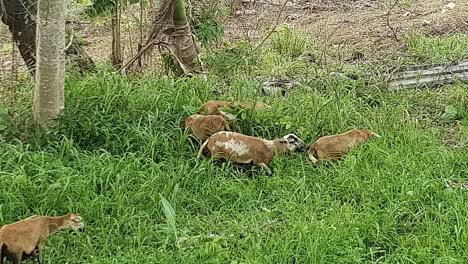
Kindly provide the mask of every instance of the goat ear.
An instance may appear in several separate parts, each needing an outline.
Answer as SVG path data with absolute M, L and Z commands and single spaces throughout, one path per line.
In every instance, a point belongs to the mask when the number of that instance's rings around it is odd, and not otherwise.
M 292 133 L 288 134 L 289 136 L 287 137 L 287 141 L 290 143 L 294 143 L 299 141 L 299 138 Z

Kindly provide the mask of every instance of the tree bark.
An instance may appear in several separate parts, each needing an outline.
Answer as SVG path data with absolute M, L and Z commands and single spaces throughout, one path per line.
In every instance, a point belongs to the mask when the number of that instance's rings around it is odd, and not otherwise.
M 117 68 L 121 68 L 123 60 L 122 58 L 121 47 L 120 21 L 120 9 L 119 2 L 117 1 L 114 6 L 112 10 L 112 16 L 111 20 L 112 28 L 112 54 L 111 61 L 113 65 Z
M 183 63 L 193 69 L 195 59 L 198 57 L 199 49 L 194 39 L 187 19 L 186 12 L 185 4 L 184 0 L 176 0 L 175 10 L 173 16 L 174 28 L 175 30 L 173 34 L 174 42 L 177 47 L 179 57 Z
M 65 50 L 66 33 L 65 24 L 67 5 L 67 1 L 59 0 L 38 0 L 37 27 L 37 58 L 36 85 L 34 93 L 33 106 L 33 113 L 35 121 L 43 127 L 47 127 L 56 121 L 64 109 L 64 94 L 65 72 Z
M 12 34 L 22 57 L 32 76 L 35 74 L 36 54 L 36 25 L 32 14 L 37 14 L 37 0 L 0 0 L 0 6 L 3 12 L 0 12 L 0 17 L 3 23 L 8 26 L 9 30 Z M 81 47 L 75 37 L 69 49 L 66 50 L 67 55 L 71 55 L 71 61 L 78 66 L 81 72 L 83 72 L 94 68 L 95 66 L 92 60 Z
M 2 22 L 7 25 L 15 40 L 18 48 L 31 74 L 34 74 L 35 68 L 35 59 L 36 25 L 32 18 L 31 14 L 36 13 L 36 3 L 32 0 L 0 0 L 2 2 L 3 12 L 1 16 Z

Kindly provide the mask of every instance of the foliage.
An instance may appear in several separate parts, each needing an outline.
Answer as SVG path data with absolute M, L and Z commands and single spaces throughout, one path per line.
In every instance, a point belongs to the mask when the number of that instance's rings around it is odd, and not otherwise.
M 405 37 L 409 52 L 408 53 L 417 59 L 417 62 L 430 63 L 441 63 L 462 60 L 460 59 L 468 58 L 468 36 L 465 34 L 460 34 L 449 36 L 431 37 L 416 33 L 412 33 Z
M 280 55 L 294 59 L 302 55 L 305 51 L 307 47 L 307 39 L 299 32 L 295 30 L 289 26 L 282 26 L 272 35 L 271 40 L 272 49 Z
M 247 71 L 254 65 L 258 64 L 258 54 L 252 54 L 251 51 L 253 47 L 250 43 L 246 42 L 241 42 L 233 43 L 225 42 L 222 50 L 218 51 L 214 51 L 207 54 L 205 59 L 208 65 L 211 67 L 210 72 L 217 75 L 224 76 L 225 78 L 229 78 L 229 75 L 237 74 L 241 71 Z
M 224 35 L 224 26 L 223 24 L 228 14 L 228 9 L 223 1 L 201 0 L 203 1 L 193 1 L 193 9 L 194 33 L 202 45 L 206 46 L 217 43 L 221 40 Z
M 148 4 L 148 0 L 75 0 L 80 4 L 88 7 L 86 10 L 86 14 L 91 17 L 102 16 L 110 16 L 112 11 L 112 8 L 118 3 L 122 6 L 126 6 L 134 4 L 142 4 L 146 6 Z

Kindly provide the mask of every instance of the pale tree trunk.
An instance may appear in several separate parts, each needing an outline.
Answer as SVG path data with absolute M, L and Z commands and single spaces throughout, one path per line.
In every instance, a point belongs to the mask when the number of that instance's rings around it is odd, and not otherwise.
M 120 68 L 122 65 L 123 60 L 122 57 L 121 49 L 120 18 L 120 10 L 119 1 L 117 1 L 114 6 L 112 12 L 111 25 L 112 23 L 112 55 L 111 59 L 112 63 L 116 68 Z
M 52 124 L 57 120 L 64 109 L 64 92 L 65 70 L 65 44 L 66 38 L 65 21 L 66 17 L 67 1 L 61 0 L 38 0 L 37 27 L 37 45 L 36 84 L 33 102 L 33 113 L 35 121 L 42 126 L 46 127 Z

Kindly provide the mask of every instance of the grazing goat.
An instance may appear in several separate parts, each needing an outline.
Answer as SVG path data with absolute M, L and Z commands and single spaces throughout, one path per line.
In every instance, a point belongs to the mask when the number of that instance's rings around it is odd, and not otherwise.
M 363 130 L 353 129 L 346 132 L 340 134 L 328 136 L 321 137 L 309 148 L 308 153 L 309 158 L 313 163 L 317 163 L 320 160 L 338 160 L 343 158 L 352 148 L 356 147 L 365 142 L 373 136 L 378 137 L 381 136 L 369 130 Z
M 201 140 L 205 140 L 215 133 L 221 131 L 231 131 L 229 123 L 223 116 L 217 115 L 207 115 L 207 116 L 196 114 L 188 117 L 184 120 L 183 127 L 190 130 L 193 135 L 197 138 Z
M 48 236 L 60 230 L 66 229 L 79 230 L 84 230 L 84 223 L 82 217 L 77 214 L 68 214 L 68 215 L 56 217 L 40 216 L 35 215 L 20 221 L 10 224 L 5 225 L 0 228 L 0 264 L 3 264 L 5 257 L 14 264 L 19 264 L 23 258 L 36 257 L 38 263 L 41 263 L 40 257 L 42 248 Z
M 230 119 L 234 119 L 233 118 L 229 113 L 222 112 L 219 108 L 232 108 L 239 107 L 247 109 L 256 108 L 254 109 L 263 109 L 269 107 L 269 106 L 263 103 L 259 102 L 256 103 L 254 108 L 253 103 L 249 102 L 239 102 L 239 103 L 227 101 L 222 101 L 210 100 L 205 103 L 199 108 L 197 112 L 198 114 L 211 115 L 222 115 L 226 116 Z
M 234 132 L 218 132 L 213 135 L 203 143 L 199 150 L 197 158 L 200 158 L 205 148 L 208 149 L 213 159 L 224 159 L 243 164 L 253 163 L 255 165 L 264 169 L 269 175 L 273 174 L 267 165 L 275 156 L 277 154 L 292 152 L 297 150 L 302 151 L 307 151 L 306 146 L 304 142 L 294 134 L 289 134 L 281 138 L 273 140 L 268 140 L 256 137 L 249 136 Z
M 197 112 L 198 114 L 209 115 L 219 115 L 221 114 L 218 108 L 231 107 L 233 106 L 233 103 L 229 101 L 222 101 L 210 100 L 201 105 Z

